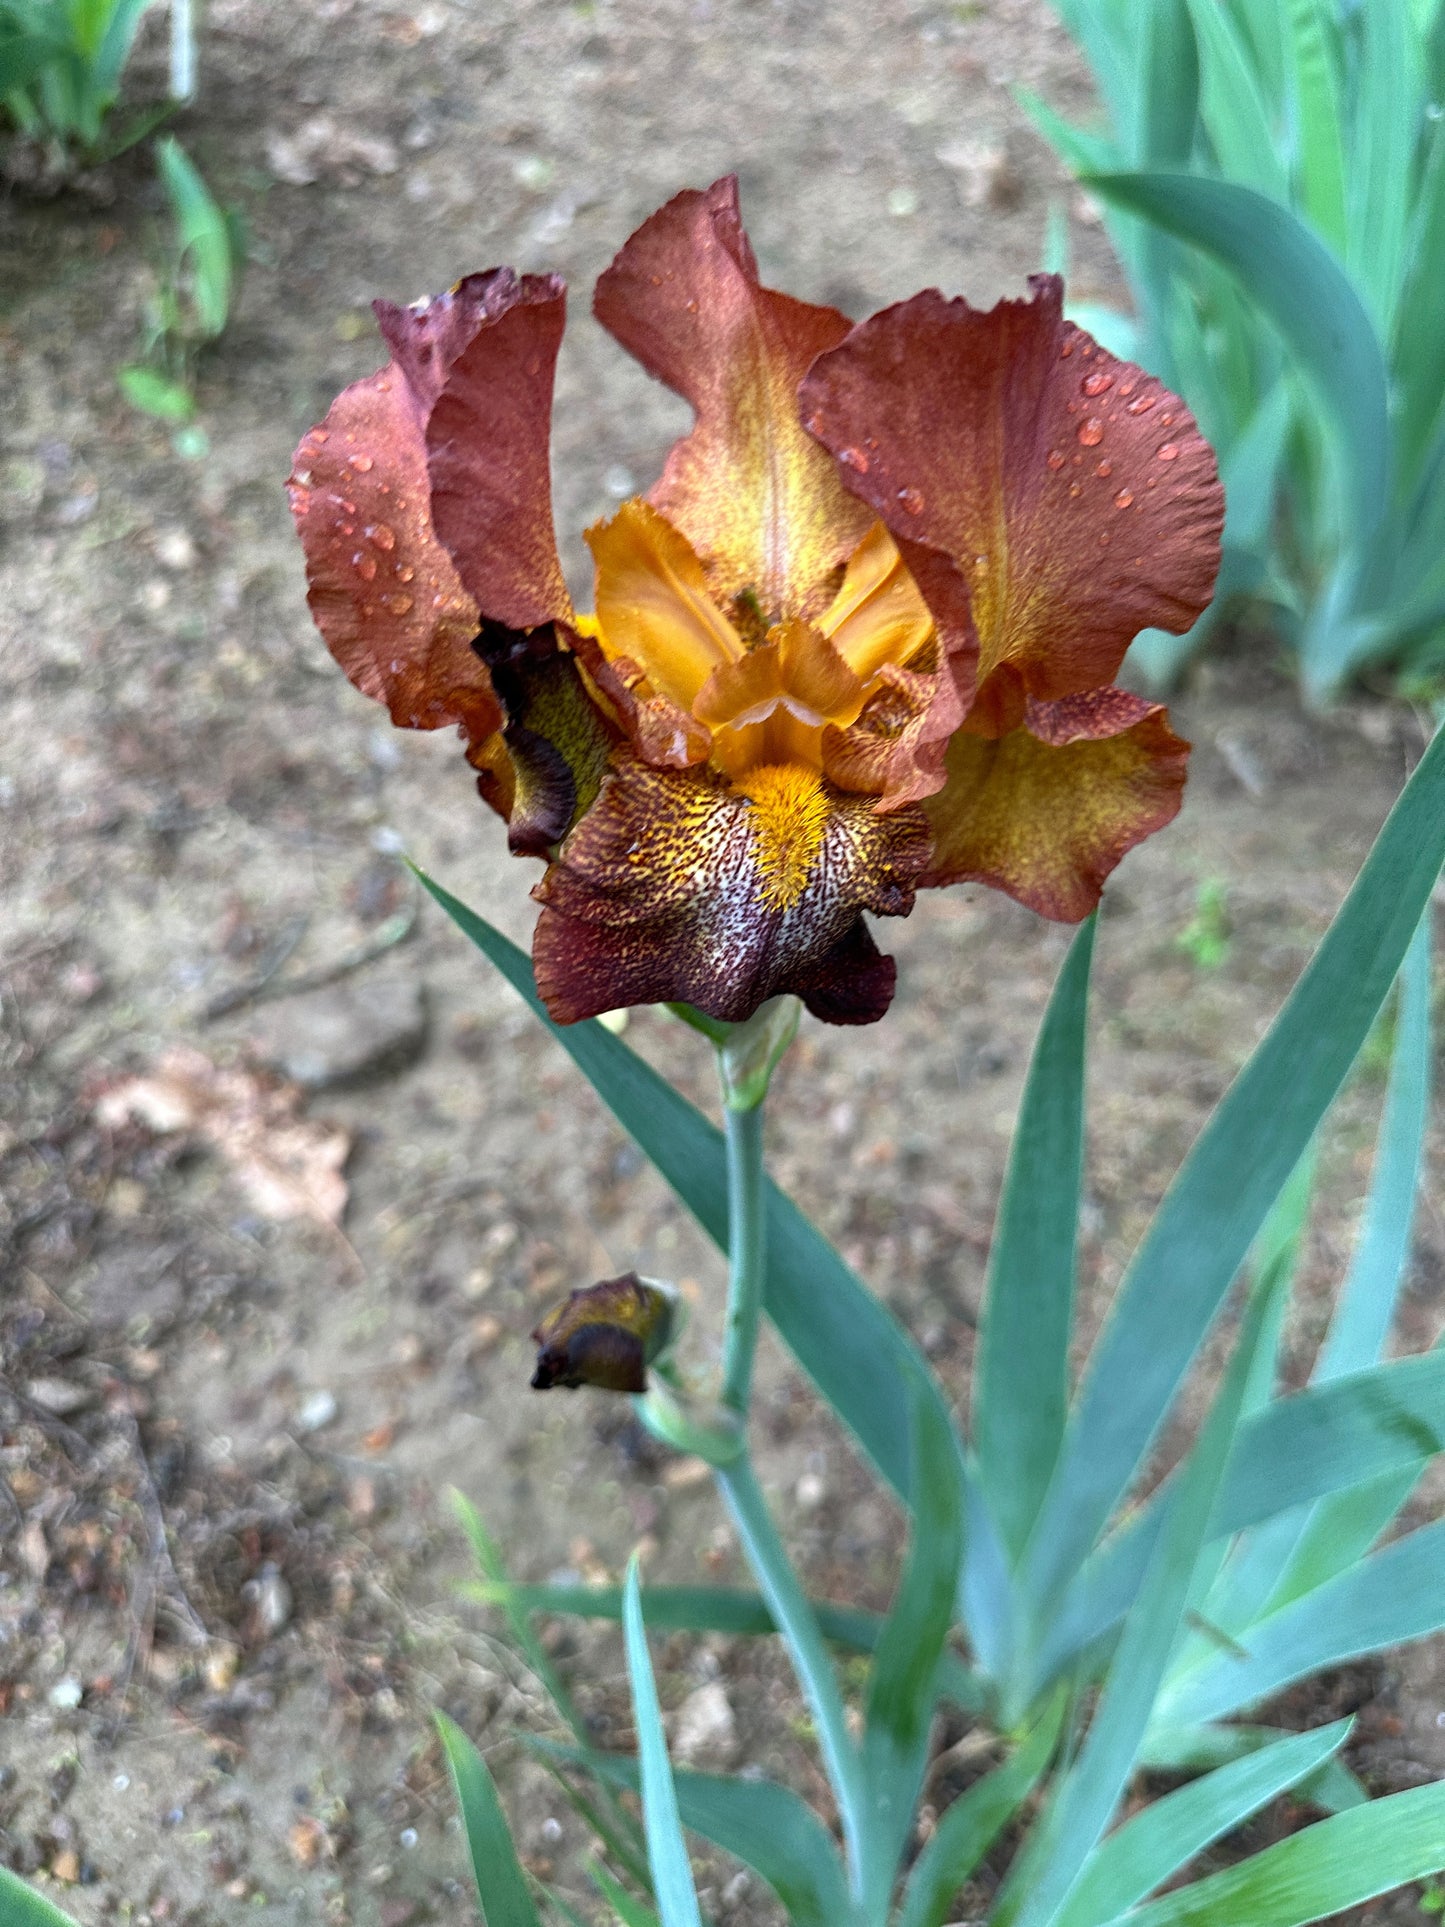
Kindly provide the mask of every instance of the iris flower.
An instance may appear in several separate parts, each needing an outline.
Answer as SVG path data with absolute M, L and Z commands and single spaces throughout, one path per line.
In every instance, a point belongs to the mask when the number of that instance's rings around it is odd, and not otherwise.
M 1061 281 L 1046 275 L 987 312 L 929 290 L 860 322 L 761 286 L 731 178 L 677 196 L 636 231 L 597 283 L 593 309 L 604 328 L 696 412 L 651 491 L 586 532 L 595 565 L 594 613 L 575 609 L 558 556 L 550 502 L 548 429 L 566 293 L 559 278 L 490 270 L 409 308 L 375 304 L 391 363 L 348 388 L 298 448 L 290 489 L 319 630 L 348 677 L 404 727 L 459 726 L 483 796 L 507 822 L 511 850 L 545 862 L 532 955 L 541 997 L 563 1024 L 623 1005 L 675 1000 L 730 1021 L 787 992 L 833 1023 L 869 1023 L 887 1010 L 896 977 L 864 918 L 908 914 L 918 889 L 979 880 L 1063 922 L 1083 919 L 1120 856 L 1175 815 L 1188 756 L 1162 708 L 1112 686 L 1129 641 L 1146 626 L 1185 631 L 1210 600 L 1224 508 L 1213 455 L 1186 407 L 1154 378 L 1111 356 L 1063 316 Z

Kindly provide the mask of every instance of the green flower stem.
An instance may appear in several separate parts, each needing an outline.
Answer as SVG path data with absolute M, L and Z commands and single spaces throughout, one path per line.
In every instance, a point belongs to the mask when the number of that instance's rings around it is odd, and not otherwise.
M 715 1476 L 765 1600 L 786 1645 L 813 1718 L 825 1767 L 838 1804 L 854 1894 L 861 1893 L 864 1857 L 867 1851 L 865 1802 L 860 1759 L 847 1727 L 845 1711 L 833 1666 L 812 1607 L 790 1563 L 747 1456 L 715 1471 Z
M 745 1110 L 725 1108 L 729 1206 L 729 1286 L 723 1362 L 722 1404 L 745 1419 L 749 1405 L 753 1365 L 762 1310 L 765 1245 L 765 1225 L 763 1139 L 763 1106 L 761 1102 Z

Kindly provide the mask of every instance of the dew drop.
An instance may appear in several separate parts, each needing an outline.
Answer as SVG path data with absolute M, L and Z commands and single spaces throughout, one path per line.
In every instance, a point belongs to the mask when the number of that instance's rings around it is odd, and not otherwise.
M 920 491 L 911 487 L 905 487 L 897 491 L 897 499 L 907 514 L 916 516 L 922 513 L 925 505 L 924 497 Z
M 389 672 L 394 675 L 401 673 L 402 667 L 402 662 L 400 658 L 393 657 L 390 661 L 389 666 Z
M 1162 461 L 1172 461 L 1177 458 L 1180 451 L 1177 443 L 1167 442 L 1158 449 L 1158 458 Z
M 374 580 L 377 572 L 377 564 L 374 558 L 359 552 L 351 558 L 357 572 L 363 580 L 368 581 Z
M 1101 533 L 1098 538 L 1098 545 L 1102 548 L 1106 548 L 1110 545 L 1111 539 L 1109 533 Z
M 1175 419 L 1173 414 L 1167 412 L 1160 417 L 1161 425 L 1167 428 L 1173 425 Z
M 1097 463 L 1096 474 L 1101 478 L 1107 479 L 1112 473 L 1113 464 L 1110 460 L 1106 459 Z
M 368 528 L 366 532 L 370 540 L 378 547 L 389 553 L 395 548 L 395 534 L 391 527 L 383 522 Z
M 976 554 L 973 561 L 974 573 L 981 576 L 987 572 L 989 561 L 987 554 Z
M 317 425 L 311 432 L 311 439 L 318 444 L 324 444 L 329 438 L 330 430 L 323 425 Z
M 1069 489 L 1069 495 L 1071 499 L 1077 499 L 1080 495 L 1082 491 L 1081 484 L 1076 481 L 1070 484 Z
M 847 466 L 862 474 L 866 474 L 870 466 L 868 457 L 862 449 L 849 445 L 840 450 L 838 459 Z
M 1077 436 L 1080 443 L 1088 447 L 1096 446 L 1102 440 L 1104 431 L 1103 424 L 1099 418 L 1090 416 L 1078 429 Z
M 695 314 L 699 312 L 699 304 L 697 300 L 693 299 L 689 299 L 685 304 L 686 311 L 691 314 Z
M 1157 400 L 1156 396 L 1145 394 L 1128 404 L 1128 413 L 1135 416 L 1145 414 L 1155 406 Z
M 1058 450 L 1051 450 L 1047 457 L 1047 467 L 1056 472 L 1065 466 L 1065 458 L 1062 452 Z
M 1114 506 L 1121 510 L 1126 509 L 1131 506 L 1134 500 L 1133 492 L 1128 489 L 1121 489 L 1114 498 Z
M 1072 339 L 1066 339 L 1062 344 L 1060 348 L 1060 359 L 1068 359 L 1073 353 L 1073 343 Z
M 355 516 L 358 512 L 356 502 L 341 498 L 340 505 L 344 513 L 349 516 Z
M 358 472 L 363 474 L 369 472 L 374 465 L 372 456 L 359 452 L 348 457 L 349 465 Z
M 397 616 L 405 616 L 413 606 L 413 597 L 400 591 L 385 595 L 381 598 L 382 606 L 389 612 Z
M 396 572 L 399 580 L 405 583 L 412 581 L 415 574 L 414 568 L 408 565 L 399 566 Z
M 1120 398 L 1127 398 L 1133 394 L 1137 384 L 1131 379 L 1121 383 L 1118 390 Z
M 1113 385 L 1113 377 L 1103 372 L 1096 372 L 1085 379 L 1082 384 L 1082 392 L 1089 397 L 1094 397 L 1104 393 Z

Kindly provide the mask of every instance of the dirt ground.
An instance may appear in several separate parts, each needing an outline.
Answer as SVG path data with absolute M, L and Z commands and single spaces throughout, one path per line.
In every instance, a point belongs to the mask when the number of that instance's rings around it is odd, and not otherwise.
M 585 1903 L 578 1824 L 511 1737 L 547 1715 L 491 1616 L 458 1596 L 469 1566 L 445 1499 L 453 1485 L 477 1501 L 520 1576 L 615 1574 L 639 1541 L 663 1578 L 742 1576 L 711 1491 L 603 1398 L 531 1395 L 528 1327 L 563 1289 L 629 1267 L 678 1277 L 695 1303 L 695 1355 L 716 1347 L 719 1262 L 521 1005 L 405 882 L 403 849 L 523 940 L 532 867 L 508 859 L 451 740 L 396 733 L 335 671 L 310 623 L 281 487 L 293 443 L 343 383 L 378 363 L 369 299 L 410 298 L 493 262 L 563 270 L 577 292 L 557 396 L 557 519 L 581 585 L 581 528 L 654 474 L 684 412 L 618 353 L 586 314 L 589 283 L 638 220 L 675 190 L 735 167 L 765 275 L 857 314 L 933 282 L 987 302 L 1037 266 L 1050 202 L 1069 212 L 1077 293 L 1117 292 L 1102 234 L 1014 103 L 1020 84 L 1073 111 L 1087 98 L 1079 64 L 1043 4 L 796 0 L 426 0 L 214 0 L 206 12 L 202 96 L 178 131 L 255 239 L 238 318 L 201 378 L 207 456 L 189 463 L 116 396 L 112 373 L 135 352 L 155 198 L 142 163 L 122 163 L 87 196 L 0 199 L 0 602 L 5 711 L 0 750 L 0 1859 L 50 1877 L 79 1921 L 343 1923 L 383 1927 L 475 1917 L 428 1710 L 443 1705 L 479 1740 L 507 1788 L 524 1853 Z M 1097 965 L 1085 1278 L 1100 1305 L 1169 1174 L 1320 936 L 1423 741 L 1414 715 L 1371 699 L 1307 720 L 1267 643 L 1244 644 L 1199 671 L 1178 709 L 1197 754 L 1182 821 L 1128 861 L 1109 893 Z M 901 962 L 894 1014 L 861 1034 L 808 1025 L 773 1104 L 775 1169 L 900 1312 L 962 1397 L 991 1221 L 1026 1057 L 1066 935 L 985 891 L 953 890 L 881 934 Z M 887 1599 L 900 1525 L 775 1346 L 762 1361 L 761 1469 L 814 1586 L 874 1606 Z M 780 1660 L 757 1644 L 661 1642 L 663 1693 L 707 1762 L 754 1763 L 819 1792 Z M 1380 1791 L 1445 1773 L 1445 1665 L 1430 1646 L 1322 1683 L 1299 1720 L 1360 1708 L 1352 1764 Z M 1288 1370 L 1306 1373 L 1367 1174 L 1381 1070 L 1369 1063 L 1340 1107 Z M 625 1683 L 613 1635 L 556 1630 L 601 1739 L 626 1732 Z M 187 1131 L 120 1122 L 104 1094 L 188 1047 Z M 1431 1343 L 1445 1292 L 1445 1226 L 1427 1198 L 1400 1342 Z M 628 1038 L 710 1102 L 705 1046 L 659 1015 L 637 1014 Z M 721 1923 L 773 1918 L 736 1870 L 699 1860 L 710 1912 Z M 324 1201 L 345 1136 L 350 1199 L 341 1230 L 279 1204 Z M 1180 948 L 1204 891 L 1228 927 L 1222 962 Z M 291 997 L 240 1000 L 270 970 L 324 980 Z M 1371 1917 L 1423 1920 L 1405 1899 Z

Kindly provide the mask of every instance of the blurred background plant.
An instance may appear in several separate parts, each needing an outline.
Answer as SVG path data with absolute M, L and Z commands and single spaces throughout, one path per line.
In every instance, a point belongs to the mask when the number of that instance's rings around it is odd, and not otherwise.
M 1185 638 L 1146 631 L 1133 650 L 1138 669 L 1161 688 L 1220 626 L 1261 615 L 1295 650 L 1305 695 L 1326 702 L 1358 671 L 1390 668 L 1407 694 L 1438 689 L 1445 667 L 1445 337 L 1438 324 L 1439 289 L 1445 281 L 1445 8 L 1435 0 L 1056 0 L 1058 11 L 1089 61 L 1108 121 L 1105 131 L 1068 124 L 1036 97 L 1022 96 L 1037 125 L 1104 207 L 1105 220 L 1131 285 L 1137 319 L 1115 316 L 1105 329 L 1188 398 L 1220 456 L 1228 494 L 1225 567 L 1213 606 Z
M 195 425 L 194 369 L 199 352 L 224 332 L 247 247 L 244 225 L 236 211 L 220 207 L 177 139 L 167 135 L 156 143 L 157 169 L 167 200 L 167 222 L 161 238 L 153 288 L 146 310 L 141 359 L 120 369 L 117 379 L 124 396 L 135 408 L 175 427 L 177 452 L 191 456 L 205 454 L 204 436 Z
M 136 147 L 192 98 L 196 83 L 196 32 L 192 0 L 170 0 L 167 99 L 119 115 L 123 79 L 152 0 L 0 0 L 0 105 L 16 142 L 33 150 L 38 183 L 58 187 Z M 173 134 L 157 138 L 153 154 L 166 208 L 152 291 L 146 304 L 140 357 L 118 372 L 119 387 L 133 407 L 172 426 L 177 452 L 194 458 L 206 452 L 206 437 L 195 425 L 194 369 L 198 352 L 221 335 L 227 323 L 248 240 L 237 212 L 220 207 L 193 162 Z
M 169 99 L 114 121 L 126 69 L 151 0 L 0 0 L 0 104 L 17 134 L 40 147 L 53 179 L 63 180 L 76 170 L 104 163 L 140 141 L 193 95 L 195 73 L 194 17 L 188 0 L 172 0 Z

